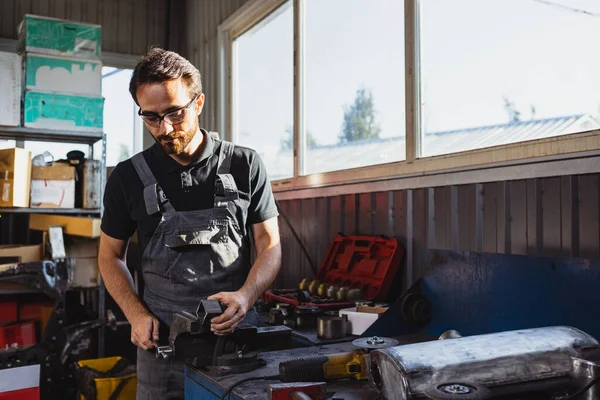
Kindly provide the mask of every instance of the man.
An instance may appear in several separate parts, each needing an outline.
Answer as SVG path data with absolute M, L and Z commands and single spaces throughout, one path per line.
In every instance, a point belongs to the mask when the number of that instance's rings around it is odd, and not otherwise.
M 205 101 L 199 71 L 188 61 L 176 53 L 154 48 L 146 54 L 135 68 L 130 83 L 130 92 L 139 109 L 139 114 L 156 142 L 152 147 L 117 165 L 108 180 L 105 191 L 99 257 L 99 266 L 106 288 L 121 308 L 131 325 L 131 340 L 138 348 L 138 399 L 183 398 L 183 365 L 174 361 L 156 359 L 153 348 L 167 342 L 173 312 L 184 310 L 194 313 L 200 299 L 206 298 L 220 301 L 226 308 L 225 312 L 211 321 L 211 330 L 217 335 L 229 335 L 241 321 L 258 325 L 258 317 L 252 305 L 273 281 L 280 267 L 281 254 L 275 202 L 263 163 L 254 151 L 218 139 L 199 127 L 198 118 Z M 129 272 L 124 262 L 129 238 L 137 230 L 141 256 L 141 270 L 144 286 L 143 299 L 138 298 Z M 250 230 L 253 236 L 256 253 L 254 265 L 250 261 Z

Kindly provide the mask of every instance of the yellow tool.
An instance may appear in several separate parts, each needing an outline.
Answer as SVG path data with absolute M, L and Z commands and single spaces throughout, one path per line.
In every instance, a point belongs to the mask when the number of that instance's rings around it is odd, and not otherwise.
M 310 382 L 329 381 L 341 379 L 348 379 L 363 380 L 367 379 L 366 350 L 362 349 L 359 349 L 348 352 L 326 355 L 314 355 L 293 359 L 280 363 L 279 367 L 280 379 L 283 382 Z

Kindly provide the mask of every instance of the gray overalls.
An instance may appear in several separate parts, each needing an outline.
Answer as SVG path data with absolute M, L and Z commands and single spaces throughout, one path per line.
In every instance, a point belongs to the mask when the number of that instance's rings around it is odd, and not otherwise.
M 141 152 L 134 156 L 132 162 L 144 186 L 144 202 L 148 214 L 162 213 L 161 219 L 142 256 L 142 273 L 145 285 L 143 300 L 151 313 L 158 318 L 163 328 L 171 325 L 173 313 L 183 310 L 194 314 L 200 300 L 218 292 L 239 290 L 244 283 L 251 265 L 244 223 L 236 218 L 234 200 L 238 198 L 237 186 L 229 171 L 234 147 L 230 142 L 215 140 L 216 144 L 221 143 L 215 183 L 214 206 L 210 209 L 187 211 L 176 211 L 160 188 Z M 138 349 L 137 375 L 138 379 L 137 399 L 183 399 L 184 370 L 182 364 L 171 360 L 157 360 L 153 352 Z M 258 315 L 252 310 L 247 313 L 245 322 L 258 325 Z M 165 340 L 161 334 L 161 343 Z

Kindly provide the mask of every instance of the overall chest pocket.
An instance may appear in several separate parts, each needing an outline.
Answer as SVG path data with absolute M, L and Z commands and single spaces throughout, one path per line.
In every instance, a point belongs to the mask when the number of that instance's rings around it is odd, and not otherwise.
M 227 271 L 240 258 L 240 249 L 237 243 L 229 238 L 231 228 L 225 220 L 202 227 L 187 228 L 181 228 L 166 235 L 165 242 L 169 256 L 169 267 L 167 273 L 170 279 L 180 283 L 194 284 L 207 279 L 220 279 Z

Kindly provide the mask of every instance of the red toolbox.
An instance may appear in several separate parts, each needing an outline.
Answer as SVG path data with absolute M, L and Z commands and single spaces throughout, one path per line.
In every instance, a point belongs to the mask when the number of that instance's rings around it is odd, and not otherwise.
M 17 320 L 17 302 L 0 302 L 0 323 L 13 322 Z
M 378 301 L 385 301 L 396 274 L 404 257 L 404 250 L 395 238 L 386 238 L 378 236 L 349 236 L 337 235 L 332 241 L 316 276 L 316 280 L 327 285 L 352 289 L 361 289 L 361 300 Z M 280 290 L 274 289 L 264 292 L 263 301 L 270 303 L 276 302 L 290 304 L 294 306 L 315 306 L 324 311 L 341 309 L 354 306 L 354 301 L 341 300 L 324 295 L 320 296 L 313 290 L 308 300 L 306 294 L 299 296 L 302 291 L 298 289 L 286 289 Z
M 37 344 L 36 343 L 35 326 L 34 321 L 0 324 L 0 348 L 12 347 L 15 343 L 19 347 Z

